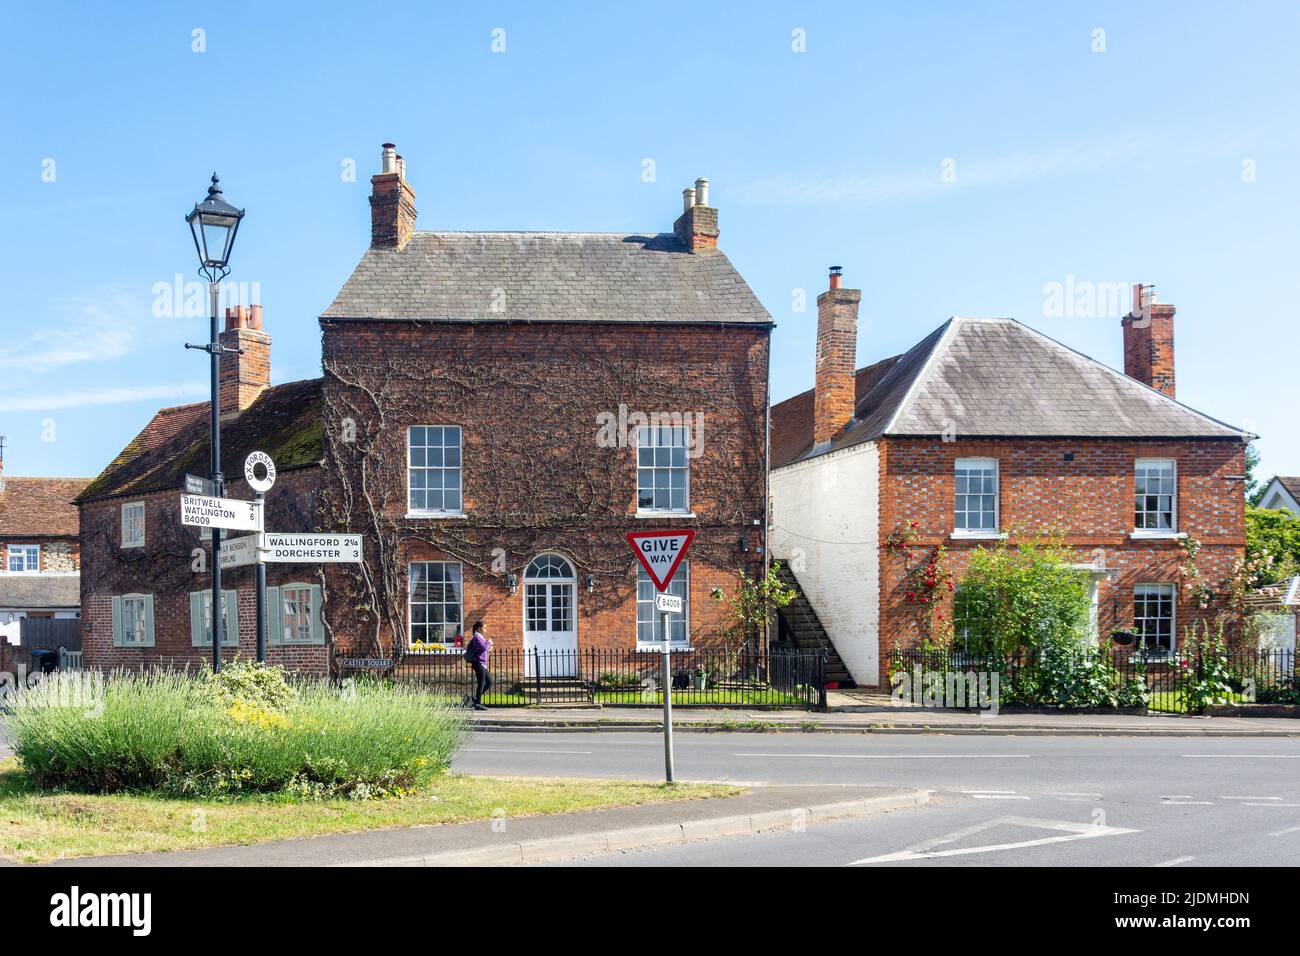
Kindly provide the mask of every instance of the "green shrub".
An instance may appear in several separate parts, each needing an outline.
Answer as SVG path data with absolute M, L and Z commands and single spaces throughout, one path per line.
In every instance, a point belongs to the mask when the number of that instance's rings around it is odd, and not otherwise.
M 232 676 L 231 685 L 242 688 L 246 682 L 263 693 L 262 703 L 236 693 L 227 698 L 208 677 L 155 674 L 114 676 L 102 684 L 102 699 L 93 707 L 49 706 L 49 694 L 22 693 L 12 698 L 9 726 L 23 769 L 39 786 L 105 792 L 136 790 L 205 797 L 273 792 L 298 798 L 349 797 L 358 799 L 407 793 L 425 786 L 448 766 L 464 735 L 463 718 L 431 697 L 414 690 L 373 685 L 303 684 L 279 707 L 267 704 L 265 695 L 284 700 L 273 679 L 264 674 Z M 69 680 L 76 675 L 54 675 L 41 682 Z
M 296 697 L 296 691 L 288 682 L 285 671 L 281 667 L 242 660 L 237 660 L 225 665 L 220 672 L 205 671 L 204 678 L 209 693 L 215 702 L 224 707 L 232 706 L 237 702 L 278 709 L 282 709 L 290 705 Z
M 605 691 L 630 690 L 639 690 L 642 686 L 642 679 L 640 675 L 634 672 L 604 672 L 597 677 L 595 682 L 598 690 Z

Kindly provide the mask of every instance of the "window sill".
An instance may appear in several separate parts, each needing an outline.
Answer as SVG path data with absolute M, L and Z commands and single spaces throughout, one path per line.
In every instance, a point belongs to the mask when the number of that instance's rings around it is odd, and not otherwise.
M 635 649 L 637 653 L 662 653 L 664 645 L 660 642 L 650 643 L 644 643 L 638 642 Z M 674 643 L 671 648 L 671 652 L 693 652 L 694 648 L 690 645 Z
M 131 544 L 124 543 L 120 545 L 120 548 L 125 550 L 128 549 L 136 549 L 145 547 L 142 541 L 141 543 L 137 543 Z
M 408 512 L 403 517 L 407 519 L 463 519 L 468 517 L 467 513 L 463 512 Z
M 693 511 L 670 511 L 648 510 L 638 509 L 635 513 L 634 517 L 641 519 L 662 519 L 666 518 L 687 519 L 693 519 L 697 517 Z
M 953 540 L 965 540 L 984 541 L 1007 540 L 1008 536 L 1007 532 L 987 531 L 976 531 L 954 530 L 949 537 Z
M 432 648 L 428 647 L 419 649 L 409 648 L 405 651 L 408 655 L 419 656 L 463 655 L 464 648 L 450 645 L 444 647 Z
M 1158 530 L 1154 530 L 1134 529 L 1129 535 L 1130 539 L 1137 540 L 1182 540 L 1188 537 L 1187 533 L 1181 532 Z

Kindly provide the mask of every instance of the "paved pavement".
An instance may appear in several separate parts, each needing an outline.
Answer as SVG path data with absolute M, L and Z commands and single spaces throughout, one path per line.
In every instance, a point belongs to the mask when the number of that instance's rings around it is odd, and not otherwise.
M 1155 736 L 1263 736 L 1300 737 L 1300 720 L 1287 718 L 1207 717 L 1160 715 L 1029 713 L 1002 712 L 992 717 L 975 712 L 912 708 L 860 702 L 847 706 L 853 709 L 821 713 L 785 710 L 678 708 L 674 711 L 674 728 L 685 731 L 748 730 L 887 734 L 891 733 L 1016 734 Z M 495 708 L 470 715 L 476 727 L 483 730 L 622 731 L 657 731 L 662 725 L 658 708 L 556 708 Z
M 695 843 L 673 848 L 581 857 L 582 862 L 613 865 L 1045 865 L 1050 866 L 1293 865 L 1300 851 L 1300 739 L 919 736 L 889 737 L 717 733 L 685 735 L 677 739 L 677 767 L 680 778 L 742 780 L 771 785 L 915 786 L 932 791 L 929 805 L 915 810 L 856 821 L 831 822 L 800 833 L 776 833 Z M 653 735 L 613 733 L 476 734 L 456 764 L 464 772 L 656 778 L 662 773 L 661 744 Z
M 755 788 L 737 797 L 677 801 L 546 816 L 509 818 L 497 813 L 483 820 L 459 824 L 367 831 L 247 846 L 234 846 L 156 854 L 136 854 L 77 859 L 59 865 L 82 866 L 412 866 L 497 865 L 561 860 L 583 853 L 675 844 L 721 836 L 758 833 L 770 830 L 800 830 L 826 821 L 857 818 L 913 808 L 929 801 L 924 791 L 898 787 L 775 787 Z

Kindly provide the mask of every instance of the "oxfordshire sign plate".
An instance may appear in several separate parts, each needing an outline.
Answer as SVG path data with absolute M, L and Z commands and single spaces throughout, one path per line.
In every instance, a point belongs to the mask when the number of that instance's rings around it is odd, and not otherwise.
M 256 502 L 202 495 L 181 495 L 181 519 L 183 525 L 236 530 L 259 531 L 262 526 L 262 509 Z

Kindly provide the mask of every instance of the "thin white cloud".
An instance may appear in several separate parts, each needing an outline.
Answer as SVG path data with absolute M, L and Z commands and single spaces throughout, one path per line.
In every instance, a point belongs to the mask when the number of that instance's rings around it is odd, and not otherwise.
M 208 396 L 209 385 L 202 381 L 169 385 L 149 385 L 86 389 L 40 395 L 26 395 L 0 398 L 0 412 L 43 412 L 70 408 L 124 404 L 148 400 L 174 400 Z
M 134 351 L 139 343 L 140 322 L 135 316 L 142 314 L 131 297 L 121 293 L 109 293 L 95 299 L 70 299 L 60 303 L 59 309 L 73 318 L 66 323 L 38 329 L 18 344 L 0 349 L 0 371 L 42 374 L 71 365 L 118 359 Z
M 804 176 L 784 174 L 740 184 L 735 192 L 741 199 L 756 202 L 870 204 L 911 199 L 945 191 L 1006 184 L 1041 178 L 1076 175 L 1141 161 L 1150 156 L 1149 137 L 1130 136 L 1102 141 L 1088 141 L 1044 151 L 1020 152 L 982 159 L 968 159 L 960 153 L 939 157 L 927 168 L 885 173 L 836 175 L 812 174 Z

